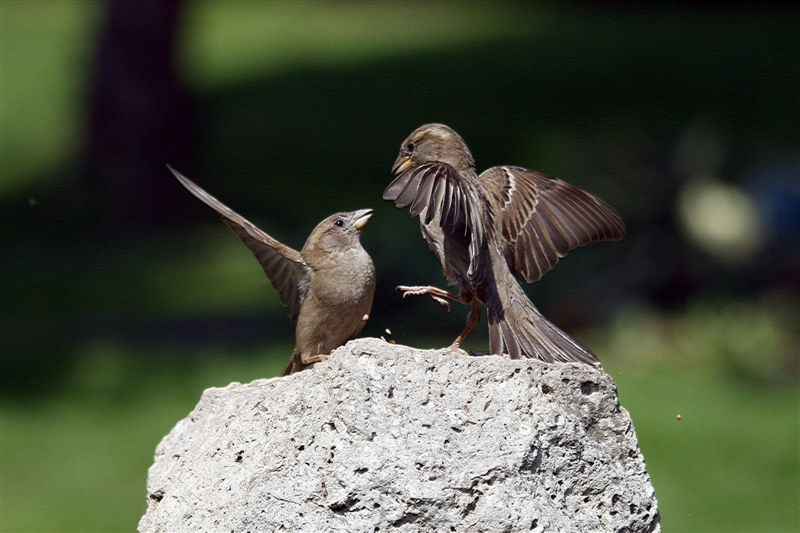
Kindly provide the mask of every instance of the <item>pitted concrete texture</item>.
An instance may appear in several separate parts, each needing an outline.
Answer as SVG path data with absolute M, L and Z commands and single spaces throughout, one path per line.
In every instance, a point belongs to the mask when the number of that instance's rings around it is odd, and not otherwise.
M 160 442 L 148 479 L 148 508 L 138 527 L 141 532 L 206 531 L 441 531 L 660 532 L 657 503 L 628 413 L 620 407 L 613 381 L 604 371 L 587 366 L 492 357 L 470 357 L 440 350 L 423 350 L 362 338 L 336 350 L 328 362 L 291 376 L 206 390 L 197 407 Z

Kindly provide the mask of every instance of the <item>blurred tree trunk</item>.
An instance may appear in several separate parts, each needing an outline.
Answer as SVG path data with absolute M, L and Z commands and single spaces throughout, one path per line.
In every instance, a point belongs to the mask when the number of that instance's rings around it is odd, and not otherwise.
M 175 64 L 177 33 L 183 3 L 176 0 L 113 0 L 108 5 L 108 13 L 96 53 L 94 78 L 90 104 L 85 174 L 91 220 L 101 235 L 107 232 L 122 237 L 157 227 L 175 217 L 179 188 L 174 186 L 163 164 L 170 163 L 185 170 L 191 158 L 197 136 L 191 99 L 178 77 Z

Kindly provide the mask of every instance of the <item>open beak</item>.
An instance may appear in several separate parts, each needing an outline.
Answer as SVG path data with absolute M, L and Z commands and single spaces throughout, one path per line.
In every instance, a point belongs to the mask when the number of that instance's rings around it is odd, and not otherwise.
M 373 209 L 361 209 L 353 213 L 353 226 L 357 230 L 361 231 L 366 225 L 370 219 L 373 215 Z
M 397 176 L 401 174 L 414 167 L 415 163 L 413 161 L 410 156 L 401 156 L 400 155 L 393 166 L 392 171 L 393 175 Z

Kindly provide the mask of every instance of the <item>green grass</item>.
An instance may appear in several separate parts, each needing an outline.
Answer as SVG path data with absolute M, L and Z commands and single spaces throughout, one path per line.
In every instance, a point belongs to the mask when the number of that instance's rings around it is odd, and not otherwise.
M 281 370 L 291 351 L 291 345 L 274 347 L 270 350 L 231 354 L 194 353 L 190 356 L 165 350 L 147 354 L 107 342 L 87 346 L 73 375 L 63 377 L 67 384 L 60 394 L 38 403 L 3 401 L 2 412 L 2 506 L 0 512 L 0 531 L 132 531 L 145 508 L 145 478 L 156 445 L 178 420 L 188 414 L 206 387 L 227 385 L 231 381 L 247 382 L 256 377 L 275 375 Z
M 0 195 L 12 192 L 26 184 L 28 176 L 51 169 L 74 156 L 84 134 L 82 119 L 89 80 L 92 46 L 100 16 L 99 3 L 57 0 L 46 1 L 5 0 L 0 7 L 0 163 L 2 175 L 0 182 Z
M 314 66 L 332 68 L 382 56 L 480 42 L 487 39 L 531 33 L 531 25 L 523 25 L 510 7 L 475 3 L 469 5 L 441 2 L 427 7 L 421 3 L 332 3 L 274 2 L 264 6 L 250 2 L 207 2 L 186 3 L 179 42 L 178 63 L 191 87 L 204 90 L 217 89 L 258 75 Z M 0 133 L 1 196 L 14 193 L 74 158 L 84 135 L 82 116 L 88 104 L 95 44 L 105 12 L 101 2 L 54 0 L 4 0 L 0 9 L 0 108 L 2 117 Z
M 623 375 L 616 378 L 622 403 L 632 415 L 642 451 L 658 497 L 664 530 L 683 532 L 796 532 L 800 526 L 797 503 L 800 497 L 798 467 L 798 386 L 758 385 L 725 377 L 715 368 L 687 367 L 683 369 L 661 368 L 655 373 L 631 377 Z
M 217 86 L 248 78 L 255 72 L 264 71 L 275 73 L 291 69 L 318 66 L 337 68 L 391 55 L 437 49 L 532 33 L 541 27 L 521 18 L 511 5 L 492 5 L 476 2 L 445 2 L 432 3 L 382 2 L 324 3 L 276 2 L 263 9 L 255 9 L 247 2 L 207 2 L 189 7 L 181 49 L 187 77 L 196 85 Z

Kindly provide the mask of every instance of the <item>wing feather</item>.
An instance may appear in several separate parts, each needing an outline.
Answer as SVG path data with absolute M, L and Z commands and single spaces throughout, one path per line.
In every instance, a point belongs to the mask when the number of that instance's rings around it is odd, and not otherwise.
M 554 267 L 559 259 L 575 248 L 596 242 L 622 239 L 624 232 L 624 226 L 620 217 L 612 208 L 596 197 L 563 181 L 552 179 L 535 172 L 519 167 L 493 167 L 480 174 L 480 181 L 494 213 L 495 229 L 501 243 L 501 249 L 515 275 L 522 275 L 528 283 L 537 281 Z
M 476 202 L 483 201 L 474 195 L 475 184 L 466 182 L 450 165 L 438 162 L 423 163 L 406 171 L 394 179 L 383 193 L 383 199 L 393 201 L 398 208 L 410 207 L 410 215 L 419 217 L 424 224 L 429 224 L 437 217 L 442 228 L 449 232 L 462 231 L 470 236 L 469 249 L 470 264 L 466 275 L 473 278 L 481 272 L 479 265 L 483 240 L 482 206 L 476 206 Z
M 446 190 L 446 181 L 435 179 L 434 189 L 431 195 L 429 203 L 426 209 L 424 221 L 426 225 L 431 223 L 436 213 L 439 212 L 443 203 Z
M 411 176 L 406 186 L 397 198 L 396 203 L 398 207 L 404 208 L 411 204 L 414 199 L 415 198 L 420 185 L 422 171 L 416 170 L 411 172 Z
M 410 211 L 411 217 L 416 217 L 420 215 L 427 206 L 430 200 L 434 184 L 435 184 L 435 176 L 429 172 L 422 177 L 422 182 L 414 199 L 411 205 Z
M 183 175 L 167 165 L 169 169 L 182 185 L 197 198 L 216 211 L 222 218 L 224 223 L 238 236 L 254 255 L 280 297 L 282 304 L 286 307 L 291 320 L 296 321 L 310 280 L 310 269 L 299 252 L 274 239 Z
M 412 175 L 409 171 L 400 175 L 389 184 L 386 189 L 384 193 L 384 199 L 387 199 L 387 196 L 391 196 L 393 200 L 396 199 L 404 189 L 408 186 L 409 182 L 412 178 Z

